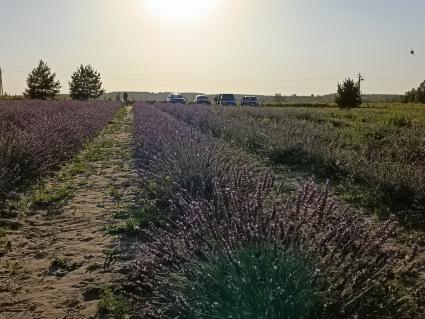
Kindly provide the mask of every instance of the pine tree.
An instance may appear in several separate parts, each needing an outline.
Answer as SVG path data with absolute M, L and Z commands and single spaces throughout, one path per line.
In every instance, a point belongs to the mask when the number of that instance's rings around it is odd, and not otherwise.
M 338 91 L 336 96 L 335 101 L 340 108 L 352 108 L 359 107 L 362 103 L 362 101 L 359 84 L 354 82 L 355 81 L 349 78 L 344 81 L 342 85 L 338 83 Z
M 71 77 L 71 81 L 69 82 L 70 92 L 70 97 L 75 100 L 79 100 L 84 101 L 86 100 L 98 98 L 104 94 L 104 90 L 102 88 L 101 75 L 89 65 L 85 66 L 81 65 L 78 70 L 73 73 Z
M 36 68 L 28 75 L 27 80 L 27 84 L 28 88 L 24 91 L 24 96 L 31 99 L 51 99 L 55 98 L 60 91 L 61 86 L 59 81 L 55 81 L 56 74 L 51 72 L 50 67 L 42 60 L 40 60 Z

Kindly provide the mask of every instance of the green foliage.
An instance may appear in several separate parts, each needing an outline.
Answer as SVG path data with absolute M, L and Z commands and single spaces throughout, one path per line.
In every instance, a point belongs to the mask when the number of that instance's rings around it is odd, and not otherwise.
M 359 84 L 356 84 L 351 78 L 347 78 L 342 85 L 338 83 L 338 87 L 337 94 L 335 98 L 336 104 L 341 108 L 352 108 L 359 107 L 362 103 L 360 88 Z
M 120 224 L 111 226 L 106 228 L 107 232 L 113 235 L 129 235 L 136 234 L 140 229 L 145 228 L 149 228 L 153 226 L 159 227 L 163 227 L 168 220 L 164 212 L 159 209 L 156 204 L 157 200 L 150 200 L 142 199 L 133 207 L 127 212 L 121 212 L 117 217 L 119 218 L 124 213 L 124 221 Z
M 123 97 L 124 104 L 125 103 L 129 102 L 128 101 L 128 98 L 129 96 L 127 92 L 124 92 Z
M 100 312 L 105 313 L 111 315 L 115 319 L 123 319 L 130 318 L 131 309 L 126 300 L 116 295 L 110 287 L 103 287 L 101 294 L 101 299 L 98 303 L 98 308 Z
M 38 208 L 43 208 L 51 206 L 55 204 L 61 203 L 72 197 L 73 193 L 70 185 L 65 184 L 63 185 L 54 185 L 56 186 L 49 185 L 44 188 L 42 188 L 35 192 L 32 197 L 30 203 Z
M 86 101 L 84 100 L 95 99 L 103 95 L 104 91 L 102 88 L 101 75 L 89 65 L 85 66 L 81 65 L 78 70 L 74 72 L 69 83 L 70 91 L 70 95 L 72 99 Z
M 185 301 L 174 309 L 176 315 L 182 313 L 184 318 L 244 318 L 248 319 L 285 318 L 319 318 L 323 312 L 323 305 L 320 295 L 320 284 L 315 280 L 314 269 L 307 258 L 301 253 L 291 250 L 283 251 L 268 244 L 264 243 L 250 246 L 231 253 L 231 258 L 228 253 L 220 252 L 210 255 L 206 263 L 189 266 L 182 275 L 169 274 L 174 290 L 181 294 L 181 298 Z
M 24 96 L 31 99 L 43 99 L 43 100 L 55 98 L 60 91 L 61 86 L 59 81 L 55 81 L 56 74 L 51 72 L 50 67 L 42 60 L 40 60 L 36 68 L 34 68 L 27 78 L 27 84 L 28 88 L 24 91 Z
M 407 92 L 406 93 L 402 100 L 405 103 L 425 103 L 425 81 L 421 83 L 417 89 L 413 89 Z

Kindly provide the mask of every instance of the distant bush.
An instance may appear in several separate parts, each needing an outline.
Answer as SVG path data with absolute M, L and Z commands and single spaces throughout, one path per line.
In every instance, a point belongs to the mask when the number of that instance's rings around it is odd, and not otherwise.
M 360 88 L 359 84 L 357 84 L 351 79 L 349 78 L 344 81 L 342 85 L 338 84 L 337 94 L 335 98 L 335 103 L 341 108 L 352 108 L 359 107 L 362 103 Z

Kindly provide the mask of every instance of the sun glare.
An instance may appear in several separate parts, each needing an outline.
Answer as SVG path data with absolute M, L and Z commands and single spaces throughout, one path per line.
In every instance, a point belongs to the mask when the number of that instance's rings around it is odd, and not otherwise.
M 213 7 L 219 0 L 146 0 L 148 6 L 153 12 L 155 14 L 160 17 L 165 18 L 176 20 L 186 19 L 194 19 L 207 14 L 211 11 Z

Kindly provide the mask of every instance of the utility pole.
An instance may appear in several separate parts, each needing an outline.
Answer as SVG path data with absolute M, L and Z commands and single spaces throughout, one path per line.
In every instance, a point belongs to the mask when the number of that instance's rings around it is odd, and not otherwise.
M 3 96 L 4 94 L 3 87 L 2 74 L 2 70 L 0 67 L 0 96 Z
M 360 95 L 362 95 L 361 86 L 361 82 L 364 81 L 364 78 L 361 74 L 360 72 L 358 75 L 358 85 L 360 93 Z

